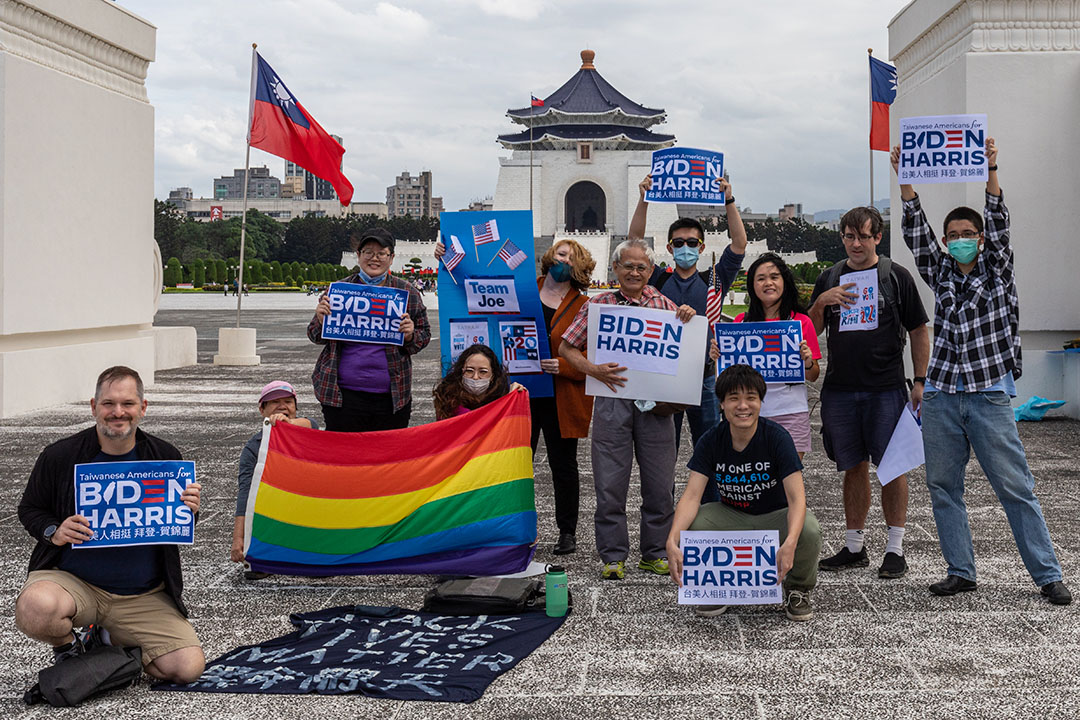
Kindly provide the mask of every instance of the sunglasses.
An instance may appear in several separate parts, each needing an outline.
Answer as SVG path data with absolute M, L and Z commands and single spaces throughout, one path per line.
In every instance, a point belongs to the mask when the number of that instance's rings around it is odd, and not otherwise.
M 684 244 L 689 247 L 693 248 L 697 247 L 704 242 L 697 239 L 676 239 L 671 241 L 671 245 L 676 248 L 684 247 Z

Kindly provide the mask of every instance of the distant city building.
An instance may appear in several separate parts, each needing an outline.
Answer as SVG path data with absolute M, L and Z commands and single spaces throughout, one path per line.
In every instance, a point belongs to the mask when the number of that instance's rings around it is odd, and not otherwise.
M 283 188 L 282 197 L 298 197 L 310 200 L 333 200 L 338 198 L 332 185 L 327 181 L 317 177 L 310 172 L 290 161 L 285 161 L 285 175 L 286 181 L 289 185 L 291 195 L 286 196 Z M 343 144 L 342 136 L 330 135 L 337 143 Z
M 177 201 L 190 200 L 193 196 L 193 190 L 189 187 L 180 187 L 170 191 L 168 201 L 175 203 Z
M 442 197 L 432 197 L 432 176 L 430 171 L 423 171 L 417 176 L 411 176 L 408 171 L 404 171 L 395 180 L 395 184 L 386 188 L 386 203 L 390 217 L 411 216 L 415 218 L 428 217 L 437 217 L 443 208 Z
M 248 199 L 281 198 L 281 182 L 278 178 L 271 176 L 269 167 L 250 167 L 248 182 Z M 233 177 L 224 176 L 214 180 L 214 198 L 219 200 L 230 199 L 243 199 L 243 193 L 245 169 L 235 169 Z
M 475 200 L 471 202 L 468 207 L 461 211 L 472 211 L 476 212 L 491 211 L 493 210 L 493 200 L 490 196 L 481 200 Z
M 286 175 L 281 186 L 281 197 L 285 199 L 305 199 L 305 184 L 303 175 L 295 176 Z
M 347 206 L 342 206 L 338 200 L 308 200 L 301 198 L 248 198 L 248 206 L 281 222 L 287 222 L 294 218 L 311 216 L 318 217 L 342 217 L 349 214 L 366 215 L 375 215 L 380 218 L 388 218 L 386 204 L 379 202 L 354 202 Z M 243 210 L 243 199 L 224 199 L 198 198 L 174 199 L 174 190 L 170 195 L 170 200 L 185 216 L 201 222 L 209 222 L 211 218 L 211 207 L 222 207 L 222 219 L 227 220 L 234 217 L 241 217 Z

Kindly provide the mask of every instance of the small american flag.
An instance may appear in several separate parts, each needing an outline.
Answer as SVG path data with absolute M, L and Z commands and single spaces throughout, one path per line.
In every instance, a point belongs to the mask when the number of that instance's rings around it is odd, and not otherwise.
M 722 318 L 723 292 L 716 270 L 715 262 L 712 267 L 710 282 L 707 292 L 706 307 L 706 315 L 710 325 L 720 322 Z
M 500 258 L 504 260 L 510 269 L 515 269 L 523 262 L 527 259 L 526 254 L 509 240 L 507 240 L 497 254 Z
M 449 252 L 443 256 L 443 262 L 448 271 L 452 271 L 461 261 L 465 257 L 465 253 L 460 243 L 459 239 L 455 236 L 451 235 L 451 240 Z
M 475 244 L 476 245 L 486 244 L 499 241 L 499 235 L 495 219 L 486 222 L 478 224 L 472 226 L 472 232 Z

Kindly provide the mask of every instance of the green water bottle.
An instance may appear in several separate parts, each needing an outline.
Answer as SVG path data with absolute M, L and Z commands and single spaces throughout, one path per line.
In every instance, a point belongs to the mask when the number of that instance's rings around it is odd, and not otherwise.
M 548 565 L 545 580 L 545 589 L 546 601 L 545 605 L 546 615 L 550 617 L 562 617 L 566 615 L 568 607 L 568 578 L 565 570 L 562 566 Z

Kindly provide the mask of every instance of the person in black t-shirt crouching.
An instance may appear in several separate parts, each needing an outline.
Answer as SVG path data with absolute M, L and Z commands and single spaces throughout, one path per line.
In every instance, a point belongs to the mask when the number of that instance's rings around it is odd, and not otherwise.
M 780 543 L 777 555 L 778 575 L 784 587 L 784 607 L 789 620 L 804 621 L 812 618 L 810 592 L 816 584 L 821 535 L 817 519 L 807 508 L 800 460 L 791 437 L 783 427 L 768 419 L 758 417 L 767 386 L 759 372 L 745 365 L 733 365 L 720 374 L 716 384 L 716 392 L 726 423 L 717 424 L 702 436 L 688 465 L 690 472 L 687 486 L 677 506 L 667 544 L 670 573 L 677 585 L 681 584 L 682 556 L 679 539 L 682 530 L 778 530 Z M 721 501 L 701 505 L 701 498 L 708 483 L 713 483 Z M 699 606 L 694 609 L 700 615 L 710 616 L 722 614 L 728 606 Z

